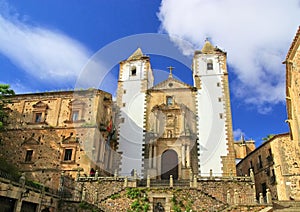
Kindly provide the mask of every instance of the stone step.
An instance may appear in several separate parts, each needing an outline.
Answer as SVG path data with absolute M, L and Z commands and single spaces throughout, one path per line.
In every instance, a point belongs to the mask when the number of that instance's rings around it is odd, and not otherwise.
M 274 211 L 282 211 L 299 212 L 300 210 L 300 201 L 274 201 L 273 203 Z
M 290 207 L 289 208 L 277 209 L 272 210 L 275 212 L 300 212 L 300 207 Z

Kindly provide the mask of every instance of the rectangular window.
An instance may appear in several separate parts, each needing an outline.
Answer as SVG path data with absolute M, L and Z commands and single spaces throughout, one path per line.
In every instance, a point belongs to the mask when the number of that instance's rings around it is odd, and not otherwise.
M 220 87 L 220 83 L 218 81 L 217 86 L 218 87 Z
M 25 162 L 31 162 L 32 160 L 33 150 L 28 150 L 26 151 Z
M 221 112 L 219 115 L 220 119 L 223 119 L 223 114 Z
M 64 161 L 71 161 L 72 159 L 72 149 L 65 149 L 64 157 Z
M 42 122 L 42 113 L 35 113 L 35 123 L 39 123 Z
M 71 118 L 72 116 L 72 121 L 78 121 L 79 119 L 79 111 L 72 111 L 72 115 Z
M 168 106 L 173 104 L 173 98 L 170 96 L 168 96 L 167 99 L 167 104 Z
M 263 166 L 262 159 L 261 155 L 258 156 L 259 162 L 259 168 L 262 168 Z
M 137 73 L 136 68 L 134 65 L 131 69 L 131 76 L 136 76 Z

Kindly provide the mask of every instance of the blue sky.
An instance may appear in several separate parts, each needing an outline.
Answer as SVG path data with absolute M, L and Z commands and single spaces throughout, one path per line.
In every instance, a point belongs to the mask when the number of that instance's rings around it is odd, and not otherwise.
M 0 83 L 9 83 L 17 93 L 36 92 L 71 89 L 75 87 L 76 82 L 82 71 L 93 55 L 110 44 L 125 37 L 145 33 L 157 33 L 175 36 L 179 39 L 173 39 L 175 46 L 191 61 L 193 49 L 200 49 L 207 37 L 211 42 L 227 52 L 230 83 L 233 124 L 236 136 L 243 132 L 247 138 L 253 138 L 259 144 L 265 135 L 287 132 L 285 100 L 285 68 L 282 63 L 298 27 L 300 18 L 300 0 L 289 0 L 289 5 L 280 0 L 248 0 L 244 1 L 236 0 L 198 0 L 178 1 L 166 0 L 162 1 L 154 0 L 149 1 L 131 0 L 126 1 L 82 0 L 65 1 L 57 0 L 30 0 L 22 1 L 12 0 L 8 1 L 0 0 Z M 160 74 L 159 79 L 163 79 L 166 67 L 170 65 L 175 66 L 174 74 L 181 80 L 191 84 L 191 78 L 188 68 L 174 60 L 161 56 L 153 55 L 151 55 L 152 68 L 159 70 L 154 73 Z M 124 57 L 138 47 L 143 47 L 143 43 L 137 43 L 124 51 Z M 117 65 L 110 73 L 110 78 L 112 82 L 116 79 Z M 111 84 L 109 89 L 113 90 L 115 85 Z M 181 41 L 181 39 L 188 41 L 189 45 Z

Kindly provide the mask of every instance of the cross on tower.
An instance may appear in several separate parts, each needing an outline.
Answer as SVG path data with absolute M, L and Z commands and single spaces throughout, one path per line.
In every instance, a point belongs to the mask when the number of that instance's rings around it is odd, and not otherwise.
M 172 77 L 172 70 L 175 68 L 171 66 L 168 66 L 170 67 L 166 67 L 168 68 L 170 73 L 169 74 L 170 77 Z

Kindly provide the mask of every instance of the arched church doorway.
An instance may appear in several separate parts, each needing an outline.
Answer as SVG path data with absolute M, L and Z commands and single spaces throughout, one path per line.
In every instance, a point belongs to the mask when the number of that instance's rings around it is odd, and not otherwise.
M 174 176 L 173 177 L 173 179 L 178 179 L 178 157 L 177 153 L 173 150 L 167 150 L 162 154 L 161 159 L 161 179 L 170 179 L 170 175 Z

